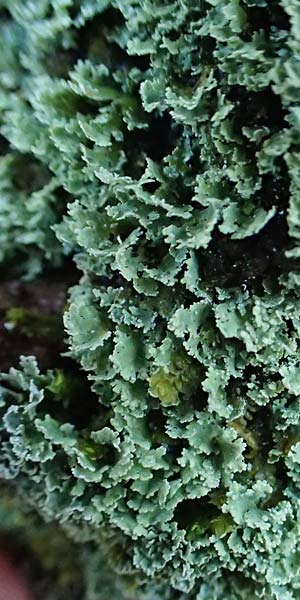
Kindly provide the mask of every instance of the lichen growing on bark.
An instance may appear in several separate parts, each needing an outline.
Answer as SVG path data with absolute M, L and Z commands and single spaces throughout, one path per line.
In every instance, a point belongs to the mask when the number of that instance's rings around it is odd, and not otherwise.
M 1 379 L 0 472 L 5 486 L 2 514 L 9 512 L 5 496 L 13 491 L 17 499 L 11 514 L 20 514 L 19 536 L 23 537 L 23 509 L 33 521 L 25 542 L 34 554 L 38 520 L 44 533 L 78 556 L 80 600 L 107 600 L 108 596 L 130 600 L 244 600 L 251 598 L 297 600 L 299 596 L 299 551 L 300 433 L 299 392 L 300 225 L 299 0 L 174 0 L 0 0 L 1 55 L 0 128 L 0 269 Z M 42 588 L 51 600 L 76 590 L 60 592 L 60 569 L 51 563 L 57 582 L 56 589 Z M 47 559 L 40 560 L 47 580 Z

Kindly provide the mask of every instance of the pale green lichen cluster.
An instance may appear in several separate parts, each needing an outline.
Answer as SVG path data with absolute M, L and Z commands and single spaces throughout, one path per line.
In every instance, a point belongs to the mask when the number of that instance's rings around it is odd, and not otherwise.
M 97 410 L 90 411 L 83 395 L 84 426 L 72 422 L 72 394 L 67 395 L 64 375 L 54 370 L 41 374 L 34 359 L 22 358 L 20 369 L 3 375 L 1 472 L 48 522 L 59 522 L 68 536 L 86 548 L 86 600 L 108 598 L 108 594 L 125 599 L 247 600 L 254 598 L 296 600 L 300 597 L 300 404 L 300 309 L 299 241 L 300 233 L 300 120 L 299 97 L 300 73 L 300 0 L 77 0 L 2 0 L 1 109 L 3 148 L 1 160 L 0 243 L 4 270 L 16 269 L 30 279 L 47 265 L 60 265 L 70 253 L 83 276 L 72 290 L 64 319 L 70 356 L 80 364 L 99 400 Z M 102 548 L 109 548 L 120 579 L 108 576 L 108 588 L 101 586 Z

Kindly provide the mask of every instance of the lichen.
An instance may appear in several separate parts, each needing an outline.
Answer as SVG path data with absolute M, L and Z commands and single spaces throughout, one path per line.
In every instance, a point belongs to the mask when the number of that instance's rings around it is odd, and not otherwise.
M 70 292 L 58 309 L 43 312 L 36 293 L 32 304 L 20 298 L 0 304 L 5 350 L 17 340 L 9 366 L 2 355 L 0 476 L 13 486 L 19 498 L 50 525 L 55 523 L 81 551 L 85 600 L 99 600 L 112 596 L 128 599 L 237 600 L 256 598 L 295 600 L 299 597 L 299 501 L 300 472 L 299 351 L 300 266 L 299 147 L 299 0 L 204 0 L 196 4 L 190 0 L 32 0 L 0 0 L 1 18 L 0 168 L 1 172 L 0 229 L 0 269 L 6 280 L 26 277 L 33 291 L 40 277 L 48 279 L 51 271 L 64 277 L 71 259 L 76 266 L 75 277 L 65 283 Z M 51 335 L 58 336 L 54 352 L 48 352 Z M 106 570 L 105 553 L 112 567 Z

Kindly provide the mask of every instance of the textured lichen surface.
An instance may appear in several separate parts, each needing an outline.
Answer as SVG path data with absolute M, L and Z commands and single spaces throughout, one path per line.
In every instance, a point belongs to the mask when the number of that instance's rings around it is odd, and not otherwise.
M 44 519 L 58 544 L 77 544 L 85 587 L 79 600 L 126 599 L 130 600 L 296 600 L 300 598 L 300 316 L 300 0 L 0 0 L 1 35 L 0 246 L 1 274 L 5 281 L 22 278 L 27 289 L 64 271 L 72 259 L 78 272 L 67 301 L 50 311 L 16 301 L 11 308 L 0 304 L 5 343 L 22 340 L 21 366 L 2 367 L 0 476 L 17 495 L 16 515 L 23 504 L 32 512 L 32 540 L 36 535 L 36 519 Z M 29 359 L 31 338 L 52 351 Z M 55 333 L 62 311 L 65 330 Z M 5 494 L 2 512 L 9 510 Z M 61 598 L 53 589 L 49 598 Z

